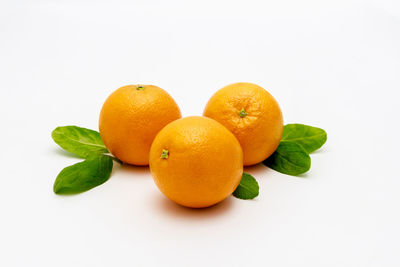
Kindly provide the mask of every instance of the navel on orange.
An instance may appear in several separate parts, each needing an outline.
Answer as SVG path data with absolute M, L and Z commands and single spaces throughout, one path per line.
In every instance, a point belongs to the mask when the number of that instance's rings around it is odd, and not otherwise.
M 227 86 L 221 89 L 214 94 L 206 105 L 203 115 L 214 119 L 222 124 L 232 132 L 236 136 L 240 143 L 243 150 L 244 160 L 244 165 L 254 165 L 264 160 L 268 157 L 275 151 L 279 144 L 282 136 L 283 128 L 283 118 L 282 113 L 278 104 L 271 94 L 261 87 L 257 85 L 249 83 L 236 83 Z
M 180 109 L 171 96 L 165 90 L 153 85 L 130 85 L 119 88 L 108 97 L 103 106 L 100 114 L 99 125 L 99 129 L 101 137 L 105 145 L 112 154 L 123 162 L 136 165 L 148 165 L 150 148 L 153 141 L 158 132 L 167 124 L 181 117 Z
M 214 120 L 204 117 L 195 116 L 183 118 L 170 123 L 160 131 L 154 140 L 150 152 L 150 169 L 154 180 L 159 189 L 170 199 L 177 203 L 188 207 L 199 208 L 211 206 L 221 201 L 233 193 L 240 182 L 243 170 L 243 159 L 242 150 L 239 143 L 233 134 L 222 125 Z

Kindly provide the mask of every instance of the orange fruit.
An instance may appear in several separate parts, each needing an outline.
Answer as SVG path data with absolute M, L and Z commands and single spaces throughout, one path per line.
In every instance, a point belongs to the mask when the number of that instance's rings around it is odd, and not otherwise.
M 222 124 L 232 132 L 236 136 L 242 147 L 244 158 L 244 165 L 247 166 L 256 164 L 266 159 L 275 151 L 279 144 L 282 136 L 283 128 L 283 118 L 281 110 L 277 102 L 272 95 L 260 86 L 250 83 L 234 83 L 223 88 L 216 92 L 207 103 L 203 115 L 214 119 Z
M 243 159 L 242 150 L 239 143 L 233 134 L 222 125 L 214 120 L 198 116 L 181 118 L 169 124 L 158 133 L 151 147 L 150 154 L 150 168 L 154 181 L 162 193 L 174 202 L 187 207 L 198 208 L 207 207 L 216 204 L 232 194 L 240 182 L 243 170 Z
M 99 131 L 104 144 L 113 155 L 125 163 L 136 165 L 148 165 L 150 147 L 157 133 L 167 124 L 181 117 L 180 109 L 171 96 L 165 90 L 153 85 L 128 85 L 120 88 L 113 92 L 106 100 L 101 110 L 99 122 Z

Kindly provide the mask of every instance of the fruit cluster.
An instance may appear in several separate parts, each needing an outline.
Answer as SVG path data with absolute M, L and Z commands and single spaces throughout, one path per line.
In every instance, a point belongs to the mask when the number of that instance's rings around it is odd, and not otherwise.
M 221 89 L 210 99 L 204 111 L 204 116 L 181 118 L 181 113 L 178 106 L 170 95 L 161 88 L 151 85 L 131 85 L 120 88 L 111 94 L 105 102 L 100 114 L 99 127 L 101 138 L 110 152 L 121 161 L 135 165 L 149 165 L 154 180 L 159 189 L 170 199 L 182 205 L 190 207 L 207 207 L 215 204 L 233 193 L 241 179 L 244 165 L 252 165 L 263 161 L 273 153 L 279 144 L 283 130 L 283 120 L 281 111 L 275 99 L 265 90 L 257 85 L 246 83 L 236 83 Z
M 87 129 L 74 126 L 58 127 L 53 131 L 52 136 L 56 143 L 68 151 L 86 159 L 82 162 L 66 168 L 59 174 L 54 185 L 54 191 L 59 194 L 77 193 L 85 191 L 106 181 L 110 175 L 112 167 L 112 160 L 134 165 L 149 166 L 155 183 L 163 194 L 180 205 L 196 208 L 208 207 L 221 201 L 233 193 L 237 198 L 250 199 L 258 195 L 258 184 L 252 176 L 243 173 L 243 166 L 250 166 L 261 162 L 280 172 L 295 175 L 303 173 L 310 168 L 311 161 L 308 154 L 322 146 L 326 139 L 326 133 L 321 129 L 300 124 L 289 124 L 284 127 L 281 109 L 273 96 L 260 86 L 249 83 L 236 83 L 227 86 L 216 92 L 207 103 L 202 116 L 182 117 L 178 105 L 166 91 L 154 85 L 130 85 L 119 88 L 108 97 L 101 110 L 99 122 L 99 133 Z

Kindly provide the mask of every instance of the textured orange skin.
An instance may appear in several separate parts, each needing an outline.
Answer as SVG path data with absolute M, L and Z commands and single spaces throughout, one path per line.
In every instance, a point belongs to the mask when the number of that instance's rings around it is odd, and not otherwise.
M 216 204 L 232 194 L 240 182 L 243 171 L 243 154 L 239 143 L 233 134 L 222 125 L 214 120 L 198 116 L 181 118 L 169 124 L 158 133 L 151 147 L 150 156 L 150 168 L 154 181 L 163 194 L 173 201 L 184 206 L 194 208 L 202 208 Z M 160 158 L 163 150 L 168 150 L 169 154 L 167 159 Z
M 120 88 L 113 92 L 106 100 L 101 110 L 99 122 L 99 131 L 104 144 L 113 155 L 125 163 L 136 165 L 149 165 L 149 153 L 151 145 L 157 133 L 167 124 L 181 117 L 180 109 L 171 96 L 165 90 L 153 85 L 140 85 L 144 87 L 142 91 L 137 89 L 138 85 L 129 85 Z
M 279 144 L 283 133 L 283 118 L 281 110 L 276 100 L 264 89 L 257 85 L 249 83 L 236 83 L 227 86 L 221 89 L 214 94 L 206 105 L 203 115 L 215 119 L 231 131 L 237 138 L 242 146 L 244 157 L 244 165 L 247 166 L 256 164 L 266 159 L 275 151 Z M 239 116 L 239 111 L 243 108 L 247 113 L 246 117 Z

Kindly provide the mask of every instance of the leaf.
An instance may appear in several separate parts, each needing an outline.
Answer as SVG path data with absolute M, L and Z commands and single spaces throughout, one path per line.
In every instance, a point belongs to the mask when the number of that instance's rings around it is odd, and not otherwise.
M 108 180 L 111 174 L 113 166 L 113 162 L 111 157 L 103 155 L 96 155 L 90 157 L 83 161 L 65 168 L 59 173 L 54 183 L 53 189 L 54 193 L 59 194 L 74 194 L 83 192 L 102 184 Z
M 52 137 L 55 142 L 61 147 L 67 151 L 73 153 L 82 158 L 86 158 L 91 155 L 96 154 L 108 153 L 108 151 L 101 139 L 100 134 L 96 131 L 88 129 L 75 126 L 64 126 L 62 127 L 57 127 L 52 133 Z
M 288 124 L 284 126 L 282 141 L 290 141 L 295 142 L 303 146 L 306 151 L 310 153 L 320 148 L 326 142 L 327 138 L 327 133 L 323 129 L 306 125 L 300 124 Z
M 310 169 L 311 165 L 311 159 L 306 150 L 299 144 L 295 142 L 287 141 L 281 141 L 281 142 L 276 150 L 270 157 L 263 161 L 263 164 L 277 171 L 285 174 L 294 175 L 298 175 L 306 172 Z
M 246 200 L 248 199 L 252 199 L 258 196 L 259 194 L 259 186 L 255 178 L 249 174 L 245 173 L 243 173 L 240 183 L 236 189 L 233 193 L 233 195 L 237 198 Z

